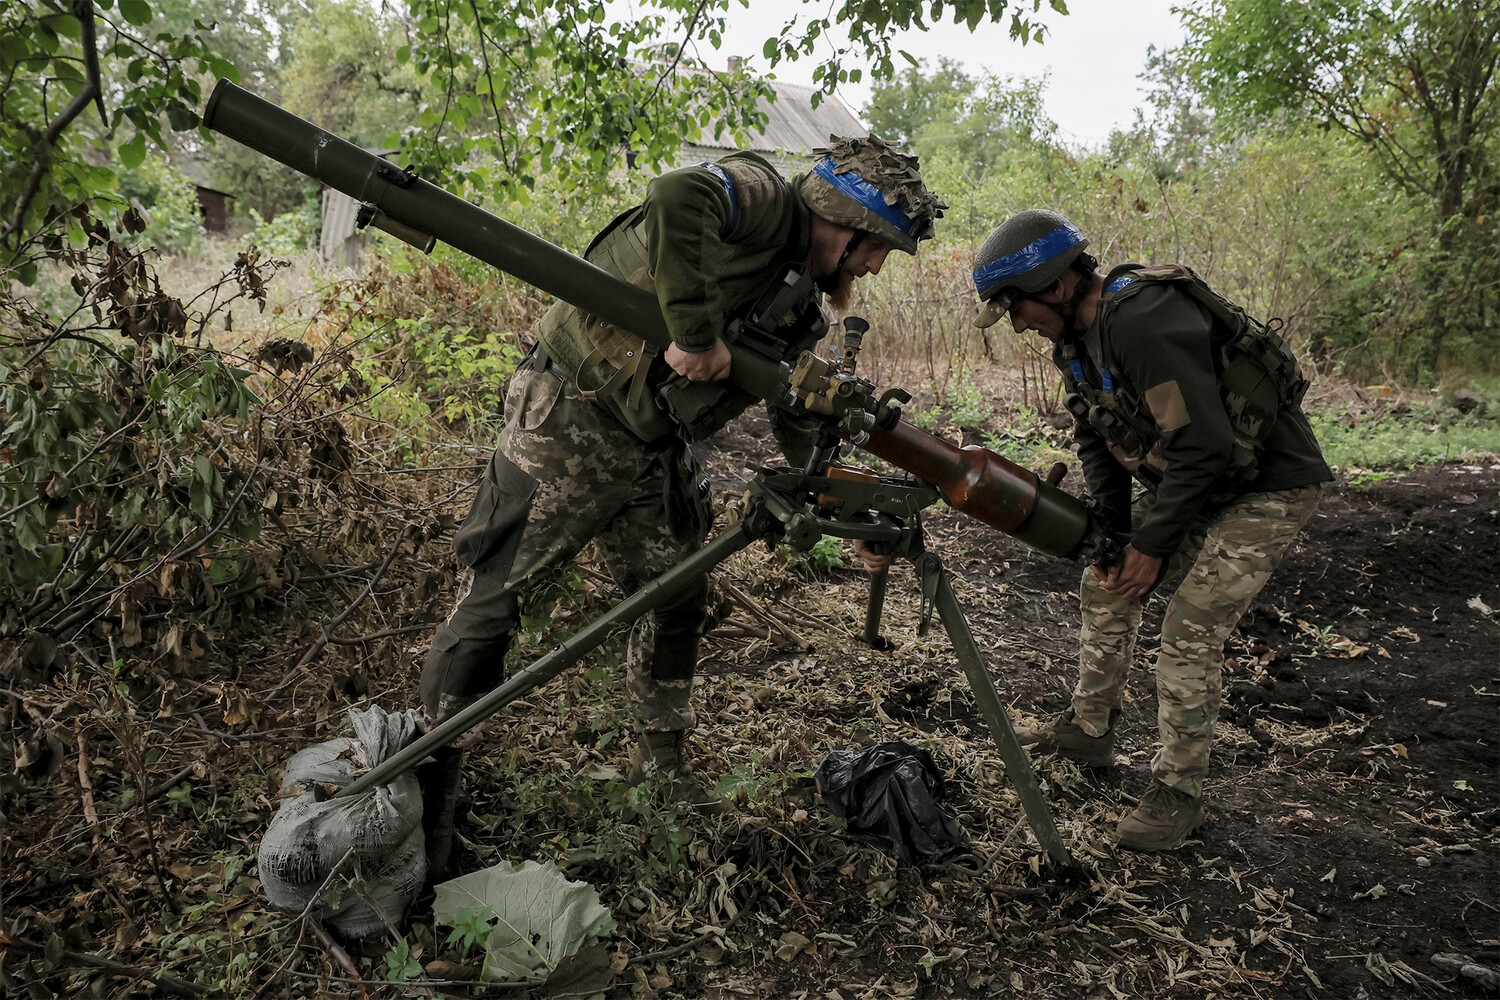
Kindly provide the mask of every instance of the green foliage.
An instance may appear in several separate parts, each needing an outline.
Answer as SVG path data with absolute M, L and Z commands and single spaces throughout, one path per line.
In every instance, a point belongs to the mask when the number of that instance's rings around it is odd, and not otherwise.
M 683 142 L 705 135 L 740 137 L 764 123 L 756 102 L 772 94 L 766 81 L 747 67 L 721 71 L 694 58 L 700 42 L 719 48 L 729 12 L 748 7 L 746 0 L 653 0 L 623 12 L 576 0 L 521 6 L 494 0 L 452 6 L 445 0 L 411 0 L 411 41 L 395 50 L 399 64 L 425 82 L 417 118 L 400 140 L 409 157 L 443 180 L 500 201 L 525 200 L 540 178 L 552 173 L 570 187 L 595 191 L 628 150 L 650 171 L 675 162 Z M 861 79 L 866 65 L 879 77 L 893 72 L 891 38 L 897 32 L 948 19 L 974 27 L 1009 16 L 1009 34 L 1020 41 L 1039 40 L 1045 31 L 1034 18 L 1041 1 L 940 3 L 848 1 L 831 7 L 807 2 L 808 17 L 794 17 L 763 45 L 761 54 L 771 65 L 829 51 L 811 75 L 824 94 Z M 1051 9 L 1066 12 L 1062 0 L 1051 0 Z M 823 48 L 839 34 L 849 41 Z
M 200 246 L 205 235 L 195 183 L 158 155 L 148 155 L 138 168 L 122 172 L 119 179 L 120 195 L 132 204 L 138 203 L 145 212 L 148 224 L 140 237 L 145 244 L 173 254 L 189 253 Z
M 507 823 L 518 837 L 534 827 L 538 816 L 557 814 L 566 817 L 545 840 L 533 843 L 527 857 L 545 857 L 571 869 L 602 869 L 612 877 L 622 874 L 631 883 L 648 889 L 676 879 L 688 870 L 687 837 L 680 824 L 679 805 L 667 799 L 665 782 L 647 781 L 635 786 L 616 780 L 597 781 L 586 777 L 541 772 L 519 767 L 513 757 L 501 766 L 500 782 L 507 791 Z
M 1337 128 L 1363 149 L 1395 188 L 1426 210 L 1425 231 L 1411 234 L 1423 246 L 1408 265 L 1413 273 L 1409 312 L 1398 340 L 1420 327 L 1423 335 L 1408 342 L 1398 369 L 1403 376 L 1429 379 L 1466 364 L 1493 339 L 1500 302 L 1500 267 L 1494 254 L 1500 242 L 1491 220 L 1500 186 L 1500 91 L 1494 76 L 1500 53 L 1500 7 L 1488 0 L 1394 0 L 1352 5 L 1330 0 L 1293 4 L 1264 0 L 1223 0 L 1183 15 L 1191 35 L 1183 51 L 1187 71 L 1221 112 L 1219 123 L 1243 133 L 1272 120 L 1283 130 L 1306 137 L 1315 127 Z M 1367 297 L 1351 296 L 1349 310 L 1360 313 L 1375 304 Z
M 216 351 L 198 346 L 182 303 L 161 291 L 141 254 L 126 251 L 97 220 L 83 214 L 74 218 L 89 234 L 83 249 L 73 250 L 59 237 L 52 255 L 56 264 L 71 270 L 78 297 L 76 310 L 59 320 L 34 311 L 22 300 L 5 300 L 4 311 L 21 319 L 20 327 L 0 336 L 0 449 L 8 471 L 0 486 L 0 597 L 9 614 L 8 632 L 29 612 L 76 593 L 75 586 L 111 585 L 95 573 L 105 560 L 121 560 L 121 537 L 148 543 L 131 552 L 146 573 L 170 552 L 189 552 L 213 535 L 251 541 L 260 533 L 259 508 L 241 502 L 245 478 L 205 432 L 208 422 L 247 420 L 257 398 L 246 385 L 247 370 L 234 367 Z M 220 548 L 220 558 L 197 565 L 206 584 L 234 578 L 242 566 L 232 543 Z M 260 281 L 252 263 L 246 261 L 241 280 Z M 136 571 L 119 564 L 127 579 Z
M 901 147 L 910 147 L 925 128 L 934 123 L 954 121 L 961 112 L 962 105 L 973 95 L 976 80 L 955 60 L 943 56 L 930 74 L 926 62 L 904 68 L 892 78 L 872 80 L 871 100 L 860 112 L 873 132 Z
M 393 982 L 406 982 L 421 977 L 424 971 L 418 953 L 414 951 L 409 939 L 403 937 L 385 954 L 386 978 Z
M 18 270 L 11 276 L 29 282 L 35 275 L 35 262 L 22 250 L 49 219 L 115 189 L 115 171 L 98 156 L 101 146 L 113 149 L 123 167 L 136 168 L 144 161 L 148 143 L 167 146 L 165 126 L 182 131 L 196 127 L 201 96 L 197 72 L 239 78 L 236 68 L 209 48 L 211 26 L 197 22 L 178 30 L 154 30 L 156 8 L 146 0 L 122 0 L 116 5 L 66 4 L 58 0 L 23 0 L 0 7 L 0 151 L 0 203 L 7 213 L 0 221 L 0 241 Z
M 977 386 L 971 382 L 964 382 L 955 386 L 951 386 L 947 398 L 947 402 L 953 422 L 958 426 L 967 429 L 977 429 L 986 425 L 994 414 L 994 408 Z
M 433 97 L 431 82 L 398 58 L 398 52 L 408 43 L 410 24 L 391 7 L 326 0 L 311 0 L 287 24 L 286 44 L 291 54 L 281 73 L 283 104 L 287 109 L 344 138 L 368 148 L 389 146 L 389 138 L 416 119 L 421 104 Z
M 1044 25 L 1034 16 L 1043 8 L 1043 0 L 960 0 L 948 4 L 939 0 L 929 3 L 891 2 L 884 0 L 848 0 L 832 5 L 803 0 L 815 12 L 810 16 L 789 18 L 776 37 L 767 40 L 762 51 L 773 67 L 783 60 L 793 60 L 822 51 L 827 53 L 812 74 L 813 81 L 831 94 L 838 85 L 862 80 L 865 66 L 874 80 L 888 80 L 895 75 L 891 38 L 897 31 L 924 31 L 931 25 L 947 22 L 966 25 L 971 32 L 986 24 L 1006 22 L 1009 39 L 1024 44 L 1043 41 L 1047 33 Z M 1048 0 L 1046 6 L 1058 14 L 1068 13 L 1064 0 Z M 898 54 L 913 66 L 916 62 L 908 53 L 898 50 Z M 848 42 L 841 41 L 840 35 L 847 35 Z
M 243 243 L 256 245 L 264 257 L 287 257 L 318 248 L 321 222 L 319 204 L 309 201 L 296 210 L 282 211 L 267 223 L 254 208 L 248 209 L 248 214 L 252 227 L 242 238 Z
M 901 141 L 922 157 L 925 174 L 942 190 L 958 189 L 978 181 L 1008 157 L 1032 154 L 1049 147 L 1057 128 L 1044 113 L 1045 80 L 1014 80 L 987 72 L 976 78 L 964 73 L 955 62 L 944 59 L 930 77 L 919 67 L 910 67 L 891 83 L 876 82 L 866 114 L 875 132 L 883 134 L 878 123 L 902 136 Z
M 457 430 L 468 434 L 473 441 L 494 444 L 509 378 L 521 356 L 521 334 L 539 314 L 542 304 L 539 294 L 471 260 L 463 266 L 473 277 L 468 281 L 446 258 L 432 259 L 401 251 L 390 258 L 374 256 L 369 276 L 335 286 L 318 307 L 317 320 L 321 335 L 338 344 L 346 360 L 345 381 L 348 397 L 363 399 L 372 416 L 408 430 L 397 443 L 409 460 L 425 461 L 438 439 Z
M 710 73 L 685 58 L 681 45 L 663 41 L 680 33 L 684 41 L 706 36 L 716 42 L 723 23 L 723 0 L 705 6 L 688 0 L 657 0 L 612 23 L 601 5 L 570 0 L 523 8 L 491 0 L 455 6 L 443 0 L 413 0 L 410 7 L 416 30 L 396 58 L 430 83 L 430 90 L 401 141 L 410 158 L 446 181 L 499 201 L 524 200 L 542 175 L 554 174 L 571 188 L 594 189 L 620 163 L 627 148 L 652 167 L 673 161 L 685 136 L 739 134 L 762 121 L 754 102 L 770 93 L 769 85 L 748 72 Z
M 794 786 L 810 784 L 815 778 L 814 771 L 785 771 L 774 762 L 766 760 L 765 754 L 752 753 L 748 763 L 737 765 L 719 779 L 715 786 L 715 793 L 727 799 L 736 799 L 742 802 L 761 804 L 782 799 Z
M 457 957 L 461 961 L 476 949 L 482 952 L 485 948 L 489 934 L 495 925 L 495 913 L 491 907 L 485 907 L 478 911 L 468 907 L 464 907 L 459 909 L 444 943 L 454 947 Z
M 1312 414 L 1313 427 L 1327 461 L 1337 469 L 1348 471 L 1384 468 L 1407 468 L 1434 463 L 1492 461 L 1500 454 L 1500 406 L 1494 399 L 1479 402 L 1466 411 L 1437 399 L 1384 406 L 1352 408 L 1344 412 L 1323 412 Z
M 1373 150 L 1390 176 L 1406 189 L 1429 196 L 1444 220 L 1471 207 L 1468 200 L 1493 177 L 1493 134 L 1500 117 L 1500 97 L 1493 80 L 1500 29 L 1500 8 L 1486 0 L 1447 2 L 1389 0 L 1353 5 L 1332 0 L 1287 4 L 1269 0 L 1224 0 L 1183 14 L 1191 37 L 1185 49 L 1188 69 L 1209 98 L 1236 114 L 1231 120 L 1242 130 L 1287 112 L 1292 127 L 1331 123 Z
M 784 543 L 778 545 L 776 551 L 788 571 L 816 577 L 825 577 L 832 571 L 845 565 L 844 552 L 840 539 L 826 535 L 821 537 L 805 552 Z
M 1176 95 L 1163 104 L 1174 116 L 1119 134 L 1105 153 L 1078 153 L 1054 146 L 1043 128 L 977 175 L 948 149 L 927 152 L 923 172 L 952 205 L 935 239 L 914 262 L 893 261 L 876 281 L 859 284 L 855 307 L 880 330 L 900 331 L 901 337 L 873 341 L 867 352 L 877 371 L 886 357 L 900 357 L 904 376 L 925 377 L 933 386 L 933 405 L 945 405 L 952 380 L 983 358 L 1037 371 L 1033 394 L 1041 402 L 1050 396 L 1047 362 L 1036 365 L 1031 344 L 1001 324 L 981 333 L 970 326 L 973 288 L 961 271 L 972 264 L 974 249 L 1000 219 L 1025 207 L 1046 207 L 1065 213 L 1085 231 L 1106 266 L 1128 261 L 1184 261 L 1259 317 L 1279 317 L 1306 366 L 1322 375 L 1411 384 L 1457 383 L 1492 373 L 1500 357 L 1492 348 L 1500 305 L 1500 282 L 1493 279 L 1500 252 L 1500 231 L 1489 225 L 1485 242 L 1444 250 L 1440 237 L 1428 231 L 1424 208 L 1391 182 L 1365 152 L 1335 133 L 1268 131 L 1230 143 L 1176 134 L 1172 129 L 1194 129 L 1193 100 L 1179 71 L 1169 72 Z M 936 421 L 939 414 L 918 412 L 915 419 Z

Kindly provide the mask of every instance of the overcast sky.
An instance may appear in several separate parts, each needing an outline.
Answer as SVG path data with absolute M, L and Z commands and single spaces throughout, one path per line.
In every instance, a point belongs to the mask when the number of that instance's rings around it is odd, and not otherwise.
M 946 24 L 926 32 L 906 32 L 897 37 L 897 46 L 934 66 L 940 54 L 959 59 L 972 74 L 988 68 L 1002 75 L 1036 78 L 1051 70 L 1045 99 L 1050 116 L 1059 124 L 1064 142 L 1095 147 L 1106 141 L 1112 128 L 1130 126 L 1136 108 L 1143 103 L 1143 84 L 1137 77 L 1145 67 L 1148 47 L 1171 48 L 1183 40 L 1182 26 L 1169 7 L 1183 0 L 1068 0 L 1069 16 L 1056 15 L 1045 3 L 1039 17 L 1052 31 L 1043 45 L 1011 42 L 1005 25 L 982 25 L 972 34 L 962 27 Z M 751 0 L 750 8 L 733 15 L 732 30 L 719 52 L 702 45 L 699 53 L 711 66 L 723 64 L 729 55 L 742 55 L 761 68 L 760 45 L 803 7 L 797 0 Z M 775 74 L 784 81 L 810 84 L 814 59 L 779 65 Z M 870 97 L 868 82 L 861 86 L 842 88 L 839 97 L 857 114 Z

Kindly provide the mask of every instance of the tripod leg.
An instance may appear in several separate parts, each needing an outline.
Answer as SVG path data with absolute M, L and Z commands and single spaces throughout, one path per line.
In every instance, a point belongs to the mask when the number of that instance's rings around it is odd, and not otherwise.
M 918 562 L 924 579 L 930 574 L 935 574 L 935 605 L 980 709 L 998 746 L 1003 761 L 1021 801 L 1028 823 L 1042 846 L 1054 863 L 1063 869 L 1075 869 L 1079 866 L 1067 850 L 1055 825 L 1027 754 L 1016 737 L 1003 704 L 944 569 L 936 556 L 926 552 Z
M 870 591 L 868 600 L 863 641 L 872 648 L 878 650 L 890 650 L 893 644 L 879 634 L 879 630 L 887 588 L 889 569 L 885 567 L 870 576 Z
M 749 545 L 760 533 L 746 519 L 732 527 L 672 569 L 648 583 L 510 679 L 427 732 L 335 794 L 339 796 L 354 796 L 389 780 L 441 747 L 448 745 L 533 688 L 559 674 L 603 642 L 619 624 L 630 624 L 669 598 L 694 577 L 708 572 L 730 555 Z

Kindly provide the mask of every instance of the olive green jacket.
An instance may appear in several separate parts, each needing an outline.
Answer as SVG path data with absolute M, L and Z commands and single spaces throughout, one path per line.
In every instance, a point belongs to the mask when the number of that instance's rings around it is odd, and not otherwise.
M 795 182 L 787 183 L 768 162 L 754 153 L 738 152 L 713 163 L 673 170 L 650 181 L 644 203 L 625 213 L 597 237 L 584 256 L 608 272 L 656 293 L 667 326 L 677 346 L 692 353 L 708 350 L 722 337 L 733 314 L 761 293 L 784 263 L 806 264 L 810 253 L 810 215 Z M 663 359 L 638 337 L 560 301 L 541 319 L 536 332 L 545 350 L 566 377 L 648 443 L 675 433 L 676 428 L 655 399 L 655 388 L 671 374 Z M 790 346 L 799 353 L 809 343 Z

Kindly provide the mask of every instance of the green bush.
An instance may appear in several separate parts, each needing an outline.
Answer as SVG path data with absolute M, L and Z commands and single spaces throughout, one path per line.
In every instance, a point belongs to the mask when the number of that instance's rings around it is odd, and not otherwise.
M 120 176 L 120 194 L 131 204 L 139 205 L 145 213 L 147 225 L 139 240 L 148 246 L 153 246 L 168 254 L 186 254 L 200 248 L 205 237 L 202 209 L 197 197 L 195 183 L 160 156 L 153 155 L 146 158 L 136 170 L 123 172 Z
M 318 249 L 321 223 L 318 201 L 310 200 L 294 211 L 281 212 L 268 222 L 253 208 L 247 212 L 251 227 L 241 240 L 245 243 L 258 246 L 262 255 L 268 257 L 290 257 L 306 251 Z
M 242 543 L 259 536 L 260 506 L 244 502 L 245 475 L 211 430 L 218 423 L 246 424 L 257 399 L 245 382 L 249 372 L 200 342 L 182 302 L 164 293 L 149 266 L 145 249 L 132 252 L 110 239 L 102 222 L 83 216 L 91 240 L 85 250 L 57 249 L 55 265 L 72 271 L 77 306 L 55 318 L 4 295 L 0 313 L 17 320 L 0 329 L 0 447 L 8 472 L 0 482 L 0 602 L 7 610 L 0 631 L 10 635 L 51 605 L 129 587 L 154 574 L 160 587 L 170 579 L 156 574 L 162 567 L 216 539 L 211 553 L 175 567 L 211 587 L 236 577 L 244 567 Z M 238 278 L 244 285 L 262 281 L 253 260 L 244 260 Z M 120 613 L 129 633 L 133 619 L 127 608 Z
M 1397 403 L 1315 413 L 1310 418 L 1327 462 L 1342 471 L 1378 468 L 1408 468 L 1431 463 L 1493 461 L 1500 453 L 1500 407 L 1494 396 L 1464 393 L 1457 406 L 1452 399 Z

